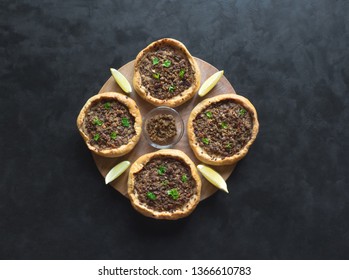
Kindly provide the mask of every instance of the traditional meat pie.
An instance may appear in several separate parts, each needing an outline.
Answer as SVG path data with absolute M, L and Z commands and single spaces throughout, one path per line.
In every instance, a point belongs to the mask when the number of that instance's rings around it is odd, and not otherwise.
M 141 157 L 131 166 L 128 181 L 128 192 L 131 202 L 135 209 L 144 215 L 158 219 L 176 219 L 184 217 L 190 214 L 194 209 L 200 200 L 201 186 L 201 181 L 194 164 L 184 153 L 178 150 L 162 150 L 152 153 L 146 154 Z
M 102 156 L 111 157 L 117 157 L 125 154 L 132 150 L 137 143 L 140 137 L 142 120 L 139 110 L 135 102 L 128 97 L 122 94 L 109 92 L 96 95 L 89 99 L 79 114 L 77 121 L 77 126 L 89 149 Z
M 257 135 L 259 127 L 256 110 L 252 104 L 244 97 L 234 94 L 224 94 L 219 96 L 207 99 L 198 104 L 192 111 L 188 121 L 187 131 L 190 145 L 196 156 L 202 162 L 214 165 L 226 165 L 235 163 L 244 157 L 247 153 L 249 148 L 254 141 Z
M 200 71 L 194 59 L 186 48 L 181 42 L 169 38 L 165 38 L 152 43 L 138 54 L 135 61 L 134 75 L 133 84 L 136 91 L 139 95 L 147 101 L 155 105 L 166 105 L 170 107 L 175 107 L 182 104 L 194 96 L 200 85 Z

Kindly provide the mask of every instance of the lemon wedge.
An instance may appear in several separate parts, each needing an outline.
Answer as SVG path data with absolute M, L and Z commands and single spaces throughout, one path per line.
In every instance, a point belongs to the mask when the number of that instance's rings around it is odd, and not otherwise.
M 121 88 L 125 93 L 131 93 L 132 91 L 131 85 L 130 84 L 126 78 L 122 73 L 117 70 L 113 68 L 110 68 L 110 71 L 116 82 Z
M 105 184 L 107 184 L 111 182 L 121 175 L 130 165 L 130 162 L 128 161 L 122 161 L 122 162 L 113 167 L 108 173 L 105 178 Z
M 197 166 L 197 168 L 206 179 L 216 187 L 226 192 L 227 193 L 229 193 L 226 182 L 223 178 L 218 172 L 211 168 L 201 164 Z
M 223 75 L 224 74 L 224 70 L 222 70 L 215 73 L 206 80 L 202 85 L 199 90 L 198 95 L 201 97 L 205 96 L 208 92 L 212 90 L 212 89 L 218 82 Z

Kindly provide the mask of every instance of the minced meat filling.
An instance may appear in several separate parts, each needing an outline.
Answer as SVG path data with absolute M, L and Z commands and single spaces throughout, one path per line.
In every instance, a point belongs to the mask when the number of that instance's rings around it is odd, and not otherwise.
M 174 211 L 184 206 L 196 192 L 196 183 L 191 174 L 189 166 L 179 159 L 164 157 L 157 157 L 152 159 L 144 166 L 142 170 L 135 175 L 135 189 L 138 194 L 139 201 L 145 204 L 150 208 L 156 211 Z
M 235 154 L 243 148 L 250 139 L 253 125 L 250 113 L 242 106 L 230 100 L 224 100 L 209 106 L 199 114 L 198 114 L 193 123 L 195 136 L 201 148 L 203 148 L 209 155 L 223 158 L 231 156 Z
M 117 101 L 105 99 L 107 100 L 99 101 L 92 105 L 85 117 L 84 124 L 85 131 L 89 137 L 89 143 L 97 148 L 106 149 L 117 148 L 128 143 L 131 138 L 136 134 L 134 126 L 135 122 L 135 118 L 130 114 L 128 108 L 124 105 Z
M 189 61 L 185 55 L 179 50 L 169 46 L 161 46 L 147 53 L 140 63 L 140 71 L 142 79 L 142 84 L 148 91 L 151 96 L 161 100 L 170 99 L 180 94 L 187 89 L 193 84 L 194 72 Z
M 169 142 L 173 137 L 177 135 L 177 132 L 175 119 L 172 115 L 168 114 L 160 114 L 154 116 L 147 121 L 146 125 L 146 129 L 150 139 L 155 143 L 161 144 L 165 144 Z

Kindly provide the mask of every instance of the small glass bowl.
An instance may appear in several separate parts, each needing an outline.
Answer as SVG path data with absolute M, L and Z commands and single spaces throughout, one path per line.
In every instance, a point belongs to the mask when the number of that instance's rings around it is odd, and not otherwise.
M 180 115 L 175 109 L 165 106 L 162 106 L 155 108 L 149 112 L 148 113 L 143 119 L 142 132 L 144 135 L 148 143 L 152 146 L 158 149 L 164 149 L 171 148 L 177 144 L 179 142 L 183 135 L 184 131 L 184 123 Z M 177 134 L 164 144 L 160 144 L 152 141 L 150 137 L 146 128 L 147 126 L 147 122 L 153 117 L 161 114 L 165 114 L 174 116 L 177 133 Z

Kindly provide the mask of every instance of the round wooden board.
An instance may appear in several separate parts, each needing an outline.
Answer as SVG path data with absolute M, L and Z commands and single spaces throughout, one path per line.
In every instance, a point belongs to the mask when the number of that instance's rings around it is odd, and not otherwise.
M 100 173 L 105 177 L 109 170 L 121 161 L 127 160 L 131 162 L 131 164 L 139 157 L 146 153 L 153 152 L 157 150 L 149 145 L 143 135 L 134 149 L 128 154 L 122 157 L 116 158 L 106 158 L 92 153 L 95 162 Z M 205 98 L 211 97 L 225 93 L 235 93 L 235 91 L 227 79 L 223 76 L 215 87 L 204 97 L 200 97 L 196 94 L 193 98 L 182 105 L 175 108 L 180 114 L 186 126 L 190 113 L 197 104 Z M 172 148 L 181 150 L 187 154 L 193 161 L 196 165 L 200 163 L 193 153 L 189 145 L 185 128 L 183 138 Z M 201 59 L 195 58 L 200 68 L 201 74 L 201 83 L 205 81 L 211 75 L 218 71 L 216 68 Z M 111 183 L 109 184 L 127 198 L 127 183 L 128 173 L 127 171 Z M 143 117 L 145 114 L 155 107 L 138 96 L 138 95 L 134 90 L 129 95 L 137 104 Z M 124 93 L 116 83 L 113 77 L 110 77 L 99 91 L 99 93 L 108 92 L 117 92 Z M 215 193 L 217 189 L 209 183 L 206 179 L 201 176 L 202 182 L 202 186 L 201 201 Z M 132 85 L 134 66 L 134 61 L 131 61 L 120 68 L 119 70 L 127 79 L 130 83 Z M 221 174 L 226 181 L 234 169 L 236 164 L 233 165 L 225 166 L 214 166 L 213 168 Z

